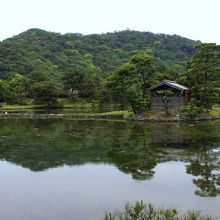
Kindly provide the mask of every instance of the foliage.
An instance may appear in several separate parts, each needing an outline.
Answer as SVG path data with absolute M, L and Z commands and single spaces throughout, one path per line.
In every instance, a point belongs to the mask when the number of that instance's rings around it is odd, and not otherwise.
M 10 87 L 10 93 L 9 91 L 10 96 L 9 101 L 10 103 L 23 104 L 25 103 L 25 97 L 27 96 L 28 92 L 28 83 L 26 77 L 25 77 L 18 73 L 14 73 L 10 79 L 8 83 L 9 89 Z
M 148 32 L 141 32 L 129 30 L 111 33 L 103 34 L 84 35 L 78 34 L 67 34 L 63 35 L 38 29 L 31 29 L 18 35 L 8 39 L 0 43 L 0 52 L 2 55 L 0 59 L 0 68 L 1 78 L 7 78 L 9 72 L 15 71 L 28 76 L 31 72 L 37 69 L 48 69 L 51 75 L 62 75 L 63 70 L 68 67 L 79 66 L 90 70 L 94 73 L 108 73 L 114 71 L 120 66 L 128 61 L 133 55 L 151 50 L 153 56 L 158 57 L 161 61 L 165 62 L 170 66 L 184 66 L 184 62 L 191 58 L 194 51 L 193 47 L 197 42 L 175 35 L 155 34 Z
M 176 209 L 160 209 L 156 208 L 151 204 L 144 204 L 143 201 L 138 202 L 138 201 L 133 205 L 132 205 L 128 203 L 125 205 L 125 210 L 123 211 L 115 211 L 115 213 L 107 213 L 104 218 L 104 220 L 209 220 L 213 219 L 210 217 L 206 217 L 199 214 L 201 213 L 194 211 L 188 211 L 187 215 L 181 216 Z
M 174 36 L 159 34 L 155 34 L 148 32 L 141 32 L 128 30 L 119 32 L 98 35 L 98 34 L 84 36 L 80 34 L 67 34 L 63 35 L 56 33 L 49 32 L 38 29 L 31 29 L 16 36 L 0 42 L 0 79 L 10 79 L 12 73 L 18 73 L 23 76 L 28 80 L 29 87 L 26 95 L 32 97 L 33 95 L 31 85 L 34 82 L 38 82 L 51 79 L 50 80 L 62 83 L 67 90 L 70 86 L 70 82 L 75 87 L 79 87 L 88 90 L 79 92 L 83 96 L 96 98 L 97 94 L 102 94 L 96 90 L 103 86 L 99 84 L 103 76 L 115 71 L 118 68 L 125 63 L 133 56 L 131 63 L 139 67 L 139 74 L 145 68 L 140 62 L 140 55 L 138 58 L 138 64 L 134 55 L 141 54 L 151 53 L 151 55 L 157 58 L 159 73 L 165 67 L 164 75 L 170 75 L 176 79 L 183 71 L 185 63 L 192 55 L 194 51 L 193 46 L 197 42 L 175 35 Z M 144 61 L 150 63 L 151 59 L 146 59 L 146 55 L 143 56 Z M 143 84 L 142 89 L 148 86 Z M 80 87 L 81 83 L 85 86 Z M 66 90 L 68 96 L 69 91 Z
M 136 85 L 136 80 L 131 76 L 135 76 L 135 69 L 133 65 L 127 64 L 125 64 L 122 66 L 108 78 L 107 84 L 107 88 L 111 91 L 113 100 L 117 101 L 118 102 L 123 106 L 127 103 L 129 103 L 133 108 L 132 97 L 130 97 L 131 90 L 134 89 Z
M 164 110 L 167 116 L 169 113 L 169 106 L 171 97 L 174 95 L 174 91 L 172 89 L 168 88 L 164 88 L 164 89 L 157 90 L 156 93 L 159 95 L 164 108 Z
M 37 82 L 33 84 L 33 93 L 35 98 L 35 102 L 38 103 L 43 104 L 41 103 L 46 103 L 49 108 L 56 107 L 57 107 L 58 103 L 57 100 L 59 96 L 61 90 L 61 86 L 55 82 L 51 81 L 43 81 L 41 82 Z
M 220 89 L 219 84 L 220 86 L 220 80 L 219 80 L 218 80 L 216 88 L 214 89 L 213 98 L 213 102 L 216 104 L 220 104 Z M 220 79 L 220 77 L 218 77 L 219 79 Z
M 191 89 L 191 99 L 192 103 L 199 107 L 207 110 L 207 111 L 211 109 L 213 105 L 217 100 L 218 93 L 220 82 L 220 46 L 213 43 L 205 43 L 196 46 L 197 51 L 188 64 L 188 74 L 187 72 L 188 79 L 188 83 Z
M 12 73 L 10 79 L 8 80 L 0 80 L 0 96 L 1 102 L 7 102 L 11 104 L 25 104 L 25 97 L 27 96 L 28 90 L 28 85 L 26 77 L 23 76 L 18 73 Z
M 74 91 L 78 91 L 77 92 L 81 90 L 84 80 L 85 76 L 85 72 L 84 69 L 76 68 L 67 68 L 64 73 L 63 76 L 63 82 L 65 90 L 69 91 L 70 95 L 75 93 L 74 92 Z
M 5 82 L 7 81 L 1 80 L 0 81 L 0 102 L 3 102 L 7 100 L 8 99 L 9 91 L 10 93 L 9 85 Z
M 152 84 L 152 79 L 154 75 L 155 71 L 154 72 L 155 66 L 153 62 L 153 57 L 147 54 L 139 54 L 141 55 L 136 55 L 132 57 L 131 56 L 130 63 L 134 65 L 136 69 L 137 76 L 141 81 L 140 85 L 142 90 L 142 96 L 144 100 L 146 98 L 147 90 Z
M 202 112 L 202 108 L 195 105 L 196 104 L 191 103 L 190 105 L 186 105 L 181 107 L 180 110 L 182 114 L 186 117 L 194 118 L 198 116 L 200 112 L 201 113 Z
M 117 95 L 122 97 L 121 99 L 127 101 L 131 107 L 134 113 L 139 113 L 144 111 L 148 108 L 149 102 L 149 94 L 146 89 L 150 87 L 152 80 L 152 76 L 154 73 L 154 66 L 153 59 L 150 55 L 144 54 L 139 54 L 141 55 L 136 55 L 131 58 L 129 63 L 125 64 L 119 68 L 118 68 L 116 72 L 111 75 L 109 86 Z

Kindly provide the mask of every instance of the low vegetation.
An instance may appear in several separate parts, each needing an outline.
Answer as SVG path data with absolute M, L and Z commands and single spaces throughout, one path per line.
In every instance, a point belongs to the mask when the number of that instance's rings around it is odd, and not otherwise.
M 159 209 L 150 204 L 145 204 L 141 201 L 142 202 L 137 202 L 133 205 L 129 204 L 129 203 L 125 205 L 125 210 L 123 211 L 116 211 L 113 213 L 107 213 L 104 218 L 104 220 L 212 220 L 212 218 L 210 217 L 203 216 L 199 213 L 201 212 L 193 211 L 188 211 L 188 213 L 184 215 L 180 214 L 177 209 Z

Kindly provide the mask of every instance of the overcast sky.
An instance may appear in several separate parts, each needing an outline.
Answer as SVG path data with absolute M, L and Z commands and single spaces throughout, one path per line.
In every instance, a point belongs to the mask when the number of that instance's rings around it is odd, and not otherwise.
M 69 32 L 87 34 L 113 32 L 127 29 L 142 31 L 149 31 L 154 33 L 177 34 L 188 38 L 205 42 L 214 42 L 220 44 L 220 0 L 0 0 L 0 40 L 11 37 L 31 28 L 40 28 L 49 31 L 64 33 Z

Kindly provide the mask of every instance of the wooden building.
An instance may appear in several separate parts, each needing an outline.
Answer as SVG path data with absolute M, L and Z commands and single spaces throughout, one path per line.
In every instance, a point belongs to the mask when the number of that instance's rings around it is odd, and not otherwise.
M 163 80 L 163 81 L 151 87 L 149 90 L 151 93 L 151 109 L 160 109 L 164 107 L 163 99 L 159 93 L 159 91 L 163 90 L 164 91 L 168 90 L 172 91 L 172 95 L 173 96 L 169 97 L 168 103 L 168 106 L 177 109 L 179 109 L 179 107 L 188 103 L 189 97 L 189 88 L 188 88 L 185 86 L 179 84 L 174 81 L 167 80 Z

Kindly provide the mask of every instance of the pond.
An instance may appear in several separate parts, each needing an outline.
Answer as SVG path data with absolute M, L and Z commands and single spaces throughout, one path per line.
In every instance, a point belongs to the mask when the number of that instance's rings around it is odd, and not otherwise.
M 177 208 L 184 212 L 189 209 L 196 209 L 205 214 L 220 218 L 220 125 L 220 121 L 192 123 L 131 123 L 124 121 L 81 120 L 11 119 L 1 119 L 0 125 L 0 219 L 9 220 L 67 220 L 102 219 L 106 211 L 113 211 L 124 206 L 125 202 L 134 202 L 138 200 L 149 202 L 158 207 Z

